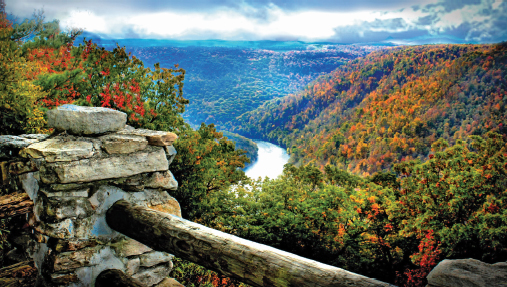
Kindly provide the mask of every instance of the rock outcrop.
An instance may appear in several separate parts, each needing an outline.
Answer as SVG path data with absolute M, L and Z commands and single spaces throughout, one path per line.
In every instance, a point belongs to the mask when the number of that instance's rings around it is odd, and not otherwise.
M 467 287 L 479 287 L 502 286 L 507 286 L 507 262 L 502 262 L 494 264 L 490 264 L 474 259 L 459 259 L 455 260 L 443 260 L 427 275 L 428 287 L 452 287 L 456 286 Z
M 34 232 L 32 236 L 34 244 L 29 248 L 40 274 L 40 282 L 49 286 L 93 286 L 95 278 L 105 269 L 118 269 L 146 286 L 167 286 L 167 277 L 172 268 L 172 255 L 154 250 L 109 228 L 105 220 L 105 213 L 112 204 L 121 199 L 146 207 L 180 216 L 181 212 L 177 201 L 169 193 L 177 188 L 179 184 L 168 169 L 176 153 L 172 143 L 178 138 L 174 133 L 133 128 L 126 125 L 126 114 L 111 109 L 82 107 L 66 105 L 48 112 L 48 123 L 61 133 L 49 136 L 42 135 L 0 136 L 0 169 L 3 175 L 0 182 L 2 189 L 25 191 L 34 203 L 34 211 L 29 220 Z

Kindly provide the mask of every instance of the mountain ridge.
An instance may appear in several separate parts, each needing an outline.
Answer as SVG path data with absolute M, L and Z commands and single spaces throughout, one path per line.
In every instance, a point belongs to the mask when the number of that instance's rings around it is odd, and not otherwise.
M 453 143 L 458 139 L 477 134 L 482 135 L 489 131 L 499 132 L 505 138 L 507 134 L 505 108 L 507 101 L 506 43 L 490 45 L 429 45 L 391 48 L 372 53 L 363 58 L 357 59 L 320 78 L 299 93 L 269 102 L 257 109 L 239 117 L 229 125 L 235 127 L 233 131 L 248 137 L 258 137 L 281 144 L 287 148 L 296 164 L 312 163 L 321 167 L 327 164 L 333 164 L 360 174 L 370 174 L 390 167 L 392 163 L 412 159 L 426 159 L 431 151 L 430 144 L 441 137 Z

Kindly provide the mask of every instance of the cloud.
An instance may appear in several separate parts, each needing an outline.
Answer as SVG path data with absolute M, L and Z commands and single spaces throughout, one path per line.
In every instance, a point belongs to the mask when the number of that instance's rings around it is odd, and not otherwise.
M 22 17 L 28 17 L 35 9 L 44 8 L 47 20 L 61 19 L 62 28 L 71 27 L 83 28 L 90 32 L 121 38 L 215 39 L 232 40 L 274 40 L 331 41 L 346 43 L 356 43 L 382 41 L 388 38 L 407 40 L 416 37 L 420 39 L 451 39 L 455 42 L 497 42 L 507 40 L 506 26 L 507 20 L 507 3 L 502 0 L 397 0 L 388 1 L 368 0 L 296 0 L 292 1 L 280 0 L 189 0 L 183 1 L 91 0 L 87 1 L 39 0 L 7 0 L 7 11 Z

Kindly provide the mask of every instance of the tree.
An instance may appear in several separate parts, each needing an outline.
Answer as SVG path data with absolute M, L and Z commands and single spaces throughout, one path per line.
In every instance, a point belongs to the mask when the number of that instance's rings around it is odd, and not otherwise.
M 34 67 L 21 55 L 22 51 L 17 43 L 11 40 L 14 30 L 11 23 L 6 18 L 5 11 L 0 14 L 0 124 L 2 127 L 0 130 L 0 135 L 11 134 L 34 133 L 39 133 L 45 131 L 43 127 L 45 123 L 43 116 L 43 112 L 37 107 L 36 102 L 43 97 L 47 94 L 42 89 L 30 81 L 26 79 L 25 74 L 29 72 Z
M 440 139 L 432 145 L 433 154 L 427 162 L 409 161 L 398 164 L 393 168 L 402 176 L 399 199 L 388 209 L 389 217 L 400 222 L 400 235 L 420 239 L 420 249 L 412 255 L 414 261 L 428 272 L 433 266 L 422 266 L 430 261 L 434 266 L 440 258 L 473 258 L 488 262 L 506 261 L 507 257 L 507 247 L 504 240 L 507 236 L 507 192 L 507 147 L 500 134 L 488 133 L 485 137 L 471 136 L 471 142 L 458 141 L 454 146 L 448 147 L 447 141 Z M 418 273 L 423 279 L 426 273 Z

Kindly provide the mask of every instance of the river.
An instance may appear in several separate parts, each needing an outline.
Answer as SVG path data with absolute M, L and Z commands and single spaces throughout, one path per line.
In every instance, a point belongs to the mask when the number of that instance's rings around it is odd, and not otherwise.
M 277 177 L 283 173 L 283 166 L 289 161 L 289 156 L 286 151 L 282 148 L 276 145 L 267 142 L 261 141 L 254 141 L 258 147 L 258 158 L 256 162 L 245 171 L 246 175 L 251 178 L 256 179 L 259 177 L 263 178 L 267 176 L 273 179 Z

